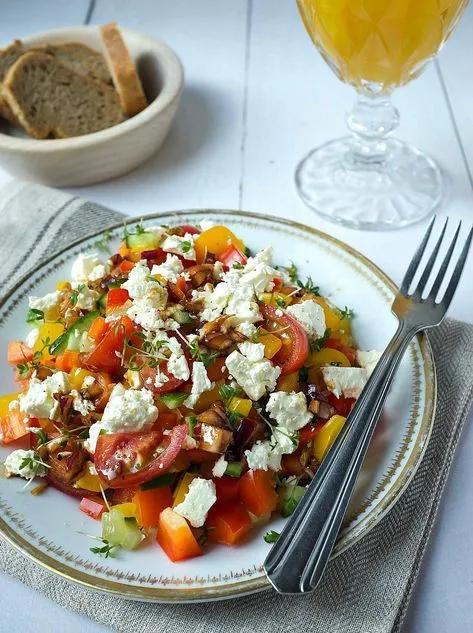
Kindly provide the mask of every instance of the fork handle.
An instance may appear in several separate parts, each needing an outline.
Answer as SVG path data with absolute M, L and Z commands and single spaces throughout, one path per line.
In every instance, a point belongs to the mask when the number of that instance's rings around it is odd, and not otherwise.
M 265 561 L 264 569 L 273 587 L 280 593 L 304 593 L 313 591 L 320 580 L 328 561 L 353 491 L 357 477 L 395 372 L 409 343 L 417 332 L 411 328 L 401 324 L 387 347 L 350 415 L 343 429 L 317 471 L 305 494 Z

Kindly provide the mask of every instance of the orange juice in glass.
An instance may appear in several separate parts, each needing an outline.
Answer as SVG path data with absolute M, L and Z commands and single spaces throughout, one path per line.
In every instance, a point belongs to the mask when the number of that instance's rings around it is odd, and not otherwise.
M 389 99 L 393 89 L 415 78 L 436 54 L 451 33 L 469 0 L 296 0 L 306 30 L 324 58 L 340 79 L 354 86 L 358 93 L 358 99 L 347 120 L 352 136 L 331 141 L 309 153 L 297 168 L 296 181 L 299 193 L 309 207 L 331 219 L 356 228 L 395 228 L 413 223 L 431 214 L 441 201 L 442 183 L 440 173 L 435 163 L 417 149 L 389 136 L 398 125 L 399 115 Z

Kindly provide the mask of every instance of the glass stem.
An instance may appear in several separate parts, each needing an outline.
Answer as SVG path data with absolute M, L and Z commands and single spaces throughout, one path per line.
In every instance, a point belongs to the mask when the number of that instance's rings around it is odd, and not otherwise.
M 356 169 L 378 168 L 384 164 L 388 148 L 388 137 L 399 125 L 399 113 L 392 103 L 390 97 L 386 95 L 372 95 L 359 93 L 358 98 L 352 110 L 347 116 L 347 124 L 352 134 L 351 149 L 346 158 L 349 168 Z

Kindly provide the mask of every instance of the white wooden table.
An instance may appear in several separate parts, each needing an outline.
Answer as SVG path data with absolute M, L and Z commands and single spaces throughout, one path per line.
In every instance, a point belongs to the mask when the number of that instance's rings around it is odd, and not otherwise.
M 425 229 L 425 224 L 391 233 L 356 232 L 324 222 L 305 208 L 294 190 L 293 174 L 296 163 L 312 146 L 345 133 L 344 114 L 354 100 L 354 93 L 335 78 L 313 48 L 298 19 L 294 2 L 287 0 L 241 0 L 232 3 L 219 0 L 75 0 L 69 3 L 64 0 L 1 0 L 0 44 L 44 29 L 86 23 L 98 24 L 114 19 L 126 27 L 141 30 L 168 42 L 179 53 L 186 70 L 186 87 L 175 125 L 161 152 L 136 171 L 118 180 L 76 190 L 77 194 L 134 215 L 163 210 L 203 207 L 237 208 L 272 213 L 312 224 L 354 245 L 399 282 L 408 260 Z M 471 8 L 437 62 L 420 78 L 396 94 L 394 99 L 401 112 L 400 136 L 430 153 L 445 170 L 448 182 L 447 196 L 439 215 L 473 221 L 473 12 Z M 466 429 L 404 628 L 406 633 L 461 632 L 473 630 L 471 599 L 473 576 L 472 522 L 473 428 Z M 0 604 L 1 630 L 18 633 L 58 630 L 89 632 L 104 630 L 90 621 L 64 610 L 7 577 L 1 576 Z M 451 316 L 473 322 L 473 256 L 451 309 Z M 0 171 L 0 185 L 10 180 Z

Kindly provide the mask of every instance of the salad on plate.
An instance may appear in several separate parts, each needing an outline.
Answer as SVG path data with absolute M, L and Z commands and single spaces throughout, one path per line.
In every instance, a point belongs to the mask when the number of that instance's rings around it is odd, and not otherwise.
M 108 251 L 112 236 L 107 231 L 97 245 L 102 253 L 80 253 L 72 263 L 70 279 L 61 281 L 44 296 L 30 296 L 26 320 L 30 329 L 24 340 L 10 341 L 8 355 L 19 390 L 0 397 L 1 441 L 13 449 L 2 466 L 2 475 L 24 477 L 26 490 L 37 496 L 51 486 L 77 499 L 77 509 L 100 523 L 90 535 L 98 540 L 92 551 L 107 558 L 122 549 L 132 550 L 154 540 L 174 562 L 202 555 L 208 542 L 234 546 L 248 538 L 253 526 L 269 522 L 274 512 L 286 517 L 292 513 L 359 396 L 380 356 L 376 351 L 358 350 L 351 332 L 352 310 L 333 306 L 311 279 L 299 279 L 297 268 L 289 262 L 275 262 L 271 246 L 254 253 L 226 226 L 205 222 L 198 225 L 126 227 L 117 253 Z M 268 543 L 277 539 L 278 534 L 270 529 L 264 537 Z

